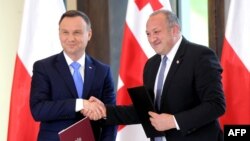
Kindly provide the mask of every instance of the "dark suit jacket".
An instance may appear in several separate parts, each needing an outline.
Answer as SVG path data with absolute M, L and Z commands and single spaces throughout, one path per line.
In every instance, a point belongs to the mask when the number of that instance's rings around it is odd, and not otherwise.
M 65 58 L 62 52 L 61 53 L 39 61 L 35 62 L 33 69 L 33 73 L 31 86 L 30 105 L 31 111 L 34 119 L 41 122 L 40 127 L 38 138 L 39 141 L 59 141 L 58 132 L 63 129 L 69 126 L 84 117 L 79 112 L 75 112 L 75 106 L 77 97 L 77 93 L 72 76 L 70 72 L 69 67 L 66 62 Z M 115 97 L 113 80 L 112 79 L 110 69 L 108 66 L 103 64 L 87 55 L 86 54 L 85 63 L 84 90 L 83 95 L 83 99 L 88 99 L 90 96 L 94 96 L 101 100 L 107 104 L 115 104 Z M 95 137 L 97 141 L 114 141 L 116 136 L 116 126 L 104 126 L 103 128 L 99 121 L 95 122 L 91 122 Z
M 221 81 L 221 77 L 222 69 L 216 56 L 213 51 L 206 47 L 188 42 L 184 37 L 172 63 L 166 79 L 164 85 L 161 101 L 161 106 L 160 113 L 169 113 L 174 115 L 181 130 L 172 129 L 164 132 L 168 141 L 216 141 L 223 140 L 223 135 L 218 122 L 217 118 L 225 113 L 225 103 Z M 106 122 L 109 124 L 130 124 L 139 123 L 140 121 L 133 106 L 120 106 L 116 107 L 112 106 L 107 106 L 107 112 L 108 118 Z M 161 59 L 160 55 L 156 54 L 148 60 L 146 64 L 145 64 L 143 76 L 144 85 L 148 90 L 153 101 L 154 97 L 154 86 Z

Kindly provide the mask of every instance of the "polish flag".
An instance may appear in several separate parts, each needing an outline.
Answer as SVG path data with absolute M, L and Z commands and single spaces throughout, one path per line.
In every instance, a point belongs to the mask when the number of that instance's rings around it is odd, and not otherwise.
M 229 10 L 227 23 L 225 36 L 221 60 L 222 66 L 224 70 L 222 74 L 222 78 L 223 86 L 225 94 L 227 109 L 226 107 L 226 112 L 220 119 L 221 125 L 230 124 L 250 124 L 250 21 L 249 10 L 250 0 L 231 0 Z
M 9 118 L 8 135 L 8 141 L 36 141 L 38 132 L 39 124 L 35 122 L 31 115 L 29 104 L 30 86 L 32 73 L 33 63 L 37 60 L 47 57 L 51 55 L 59 52 L 62 50 L 59 39 L 58 33 L 59 27 L 58 25 L 60 17 L 65 11 L 63 0 L 25 0 L 21 30 L 19 45 L 18 51 L 17 51 L 12 90 L 11 97 Z
M 124 37 L 122 46 L 120 67 L 118 81 L 117 105 L 127 105 L 131 104 L 130 98 L 127 92 L 127 88 L 136 86 L 143 85 L 143 69 L 147 59 L 155 54 L 154 50 L 153 50 L 148 42 L 146 34 L 146 23 L 149 16 L 153 11 L 160 9 L 166 9 L 171 10 L 169 0 L 129 0 L 127 8 L 125 28 L 124 33 Z M 142 127 L 140 123 L 135 125 L 119 126 L 118 134 L 117 137 L 117 141 L 126 141 L 130 140 L 139 141 L 145 141 L 150 140 L 146 136 Z

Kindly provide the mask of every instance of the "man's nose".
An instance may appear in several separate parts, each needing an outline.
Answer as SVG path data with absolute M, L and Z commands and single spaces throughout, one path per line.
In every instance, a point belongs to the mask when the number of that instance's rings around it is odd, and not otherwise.
M 68 40 L 73 41 L 71 40 L 75 40 L 75 36 L 73 34 L 69 34 L 68 39 Z
M 156 41 L 157 39 L 157 37 L 152 35 L 153 36 L 148 37 L 149 42 L 152 43 Z

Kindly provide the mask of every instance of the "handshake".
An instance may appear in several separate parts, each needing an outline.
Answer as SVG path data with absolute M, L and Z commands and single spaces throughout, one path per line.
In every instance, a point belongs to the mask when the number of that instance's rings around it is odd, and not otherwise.
M 87 117 L 91 120 L 95 120 L 104 119 L 106 118 L 106 108 L 103 102 L 96 98 L 92 96 L 89 99 L 89 100 L 84 99 L 83 102 L 83 106 L 84 108 L 80 111 L 83 115 Z

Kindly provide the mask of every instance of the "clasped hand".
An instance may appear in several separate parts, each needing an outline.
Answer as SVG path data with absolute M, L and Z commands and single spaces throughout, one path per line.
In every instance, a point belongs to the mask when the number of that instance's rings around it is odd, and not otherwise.
M 106 109 L 104 103 L 98 99 L 92 96 L 88 99 L 90 100 L 85 100 L 84 98 L 83 103 L 84 108 L 80 111 L 84 116 L 85 116 L 92 120 L 98 120 L 104 118 L 106 118 Z

